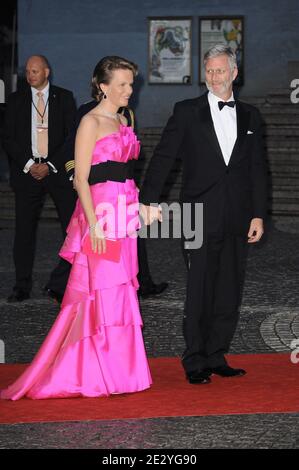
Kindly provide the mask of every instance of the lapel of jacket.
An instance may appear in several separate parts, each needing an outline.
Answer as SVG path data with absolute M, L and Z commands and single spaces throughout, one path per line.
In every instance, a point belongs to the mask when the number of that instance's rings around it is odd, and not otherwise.
M 58 105 L 56 89 L 55 91 L 55 87 L 54 87 L 50 85 L 49 90 L 49 94 L 48 125 L 48 143 L 49 147 L 48 152 L 49 154 L 51 151 L 51 143 L 53 143 L 53 138 L 55 126 L 55 115 L 57 120 L 58 113 L 57 110 Z
M 237 160 L 240 155 L 240 151 L 245 138 L 247 133 L 249 123 L 250 113 L 245 110 L 241 103 L 237 99 L 236 104 L 237 126 L 237 138 L 229 161 L 229 165 L 233 164 Z
M 200 129 L 205 132 L 209 140 L 214 148 L 217 158 L 225 164 L 225 163 L 215 130 L 212 118 L 210 107 L 208 100 L 208 93 L 200 97 L 200 102 L 198 108 L 198 114 L 200 121 Z
M 19 111 L 19 116 L 21 117 L 22 123 L 21 125 L 23 130 L 23 137 L 25 145 L 29 147 L 31 153 L 32 128 L 32 94 L 31 89 L 28 85 L 25 89 L 21 96 L 21 99 Z

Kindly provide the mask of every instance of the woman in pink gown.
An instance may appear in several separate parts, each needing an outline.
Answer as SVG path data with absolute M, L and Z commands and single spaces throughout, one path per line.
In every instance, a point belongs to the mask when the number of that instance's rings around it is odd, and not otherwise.
M 31 364 L 17 380 L 6 389 L 1 391 L 1 398 L 15 400 L 25 397 L 36 399 L 72 397 L 98 397 L 144 390 L 150 387 L 151 379 L 142 336 L 142 320 L 140 314 L 137 295 L 138 284 L 137 277 L 138 268 L 136 231 L 138 227 L 138 193 L 132 175 L 132 162 L 138 158 L 140 145 L 131 127 L 127 127 L 124 118 L 117 113 L 118 109 L 127 105 L 132 91 L 132 84 L 138 70 L 134 64 L 124 59 L 112 56 L 103 58 L 96 66 L 92 85 L 93 95 L 100 103 L 82 118 L 76 137 L 75 164 L 75 184 L 79 197 L 67 231 L 67 236 L 59 254 L 73 264 L 59 315 Z M 106 242 L 108 238 L 120 240 L 120 257 L 118 262 L 96 255 L 104 252 L 108 253 Z M 84 246 L 88 236 L 93 252 L 87 255 Z M 92 183 L 90 181 L 91 169 L 95 170 Z

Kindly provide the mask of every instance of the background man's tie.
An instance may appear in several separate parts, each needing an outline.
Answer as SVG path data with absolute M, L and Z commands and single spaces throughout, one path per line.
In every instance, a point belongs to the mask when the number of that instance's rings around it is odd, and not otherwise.
M 45 109 L 45 104 L 42 91 L 37 93 L 38 98 L 37 107 L 38 112 L 37 115 L 37 122 L 38 126 L 37 131 L 37 149 L 40 156 L 47 156 L 48 152 L 48 124 L 47 126 L 48 118 L 47 113 Z M 45 128 L 41 128 L 42 125 L 45 125 Z

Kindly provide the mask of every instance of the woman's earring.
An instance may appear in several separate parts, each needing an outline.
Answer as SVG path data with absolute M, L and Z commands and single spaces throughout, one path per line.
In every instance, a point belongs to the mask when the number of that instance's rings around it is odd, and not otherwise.
M 107 99 L 107 96 L 104 92 L 103 97 L 105 99 Z

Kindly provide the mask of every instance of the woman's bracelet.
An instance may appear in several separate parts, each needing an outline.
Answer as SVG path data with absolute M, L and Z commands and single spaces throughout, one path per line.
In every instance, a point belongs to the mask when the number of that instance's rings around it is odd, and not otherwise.
M 89 225 L 89 231 L 91 232 L 96 229 L 97 224 L 91 224 L 93 225 Z

